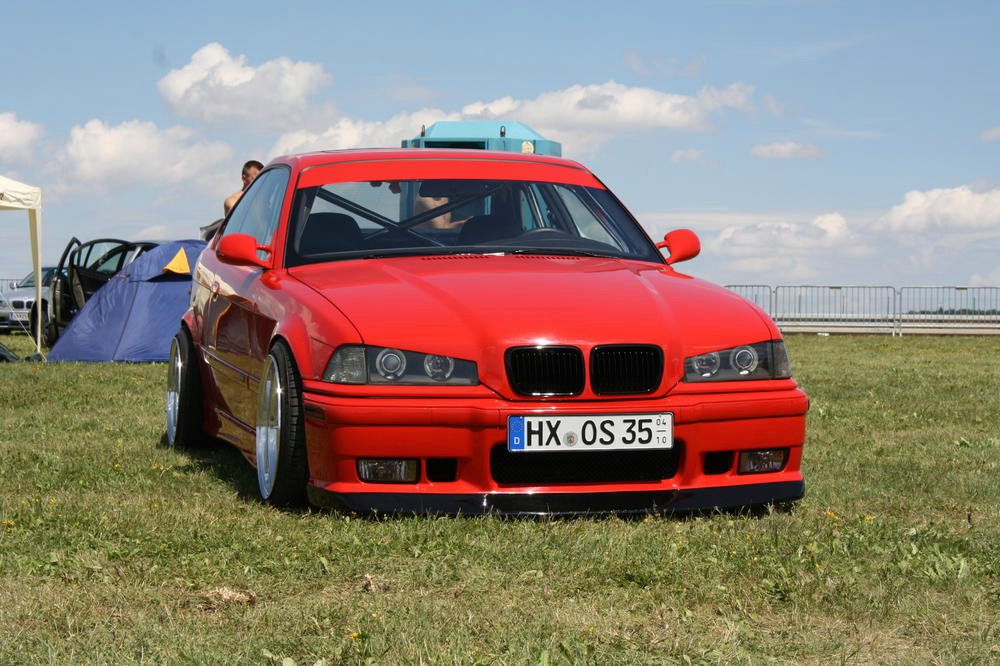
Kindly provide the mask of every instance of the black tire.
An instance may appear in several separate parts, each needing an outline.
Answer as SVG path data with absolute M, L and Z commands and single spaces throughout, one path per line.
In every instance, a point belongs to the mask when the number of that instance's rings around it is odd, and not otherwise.
M 60 333 L 59 326 L 48 318 L 47 309 L 44 316 L 42 332 L 42 346 L 52 349 L 59 337 Z
M 166 409 L 167 431 L 166 441 L 169 446 L 190 448 L 202 445 L 206 441 L 203 429 L 204 411 L 201 377 L 194 345 L 190 333 L 183 326 L 172 341 L 167 366 L 167 402 Z
M 309 475 L 305 435 L 305 423 L 300 376 L 290 350 L 284 343 L 279 341 L 270 351 L 261 374 L 257 406 L 256 449 L 258 488 L 262 501 L 278 507 L 299 506 L 306 504 L 306 491 Z
M 52 347 L 48 342 L 46 332 L 49 327 L 49 321 L 46 302 L 42 302 L 41 307 L 36 302 L 32 307 L 29 319 L 29 334 L 34 341 L 44 347 Z M 39 316 L 41 316 L 41 339 L 38 338 L 36 323 Z

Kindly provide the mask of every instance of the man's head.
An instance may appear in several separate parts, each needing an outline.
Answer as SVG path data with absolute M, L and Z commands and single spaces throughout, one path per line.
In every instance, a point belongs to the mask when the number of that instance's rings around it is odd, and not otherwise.
M 243 165 L 242 172 L 243 189 L 245 189 L 256 177 L 263 168 L 263 164 L 261 162 L 254 160 L 249 160 Z

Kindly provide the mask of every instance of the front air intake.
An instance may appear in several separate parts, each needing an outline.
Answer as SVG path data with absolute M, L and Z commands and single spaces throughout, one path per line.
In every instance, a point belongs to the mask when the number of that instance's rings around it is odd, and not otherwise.
M 520 347 L 506 350 L 505 361 L 509 384 L 516 393 L 527 396 L 567 396 L 578 395 L 583 391 L 585 379 L 583 353 L 575 347 Z
M 595 393 L 605 395 L 651 393 L 660 385 L 663 372 L 663 353 L 660 347 L 652 345 L 607 345 L 594 348 L 591 353 L 591 387 Z

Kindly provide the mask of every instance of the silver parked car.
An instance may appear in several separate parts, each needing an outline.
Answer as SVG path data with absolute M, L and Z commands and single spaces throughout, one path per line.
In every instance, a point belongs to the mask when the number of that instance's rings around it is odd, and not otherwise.
M 15 288 L 7 291 L 0 292 L 0 333 L 8 333 L 14 331 L 20 331 L 29 332 L 32 308 L 35 301 L 35 285 L 34 272 L 30 273 L 17 283 Z M 56 268 L 50 266 L 41 268 L 43 289 L 49 287 Z

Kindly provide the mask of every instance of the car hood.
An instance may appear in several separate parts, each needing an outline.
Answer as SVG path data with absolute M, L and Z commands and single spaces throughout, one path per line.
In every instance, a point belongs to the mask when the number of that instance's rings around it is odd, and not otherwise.
M 718 286 L 679 274 L 665 265 L 603 258 L 536 255 L 450 255 L 341 261 L 294 268 L 289 273 L 324 296 L 353 322 L 366 344 L 439 354 L 478 361 L 482 379 L 503 374 L 503 353 L 508 347 L 526 345 L 574 345 L 586 353 L 597 344 L 646 343 L 662 346 L 667 364 L 679 376 L 683 356 L 769 339 L 778 335 L 767 317 L 742 298 Z M 343 341 L 327 340 L 335 346 Z

